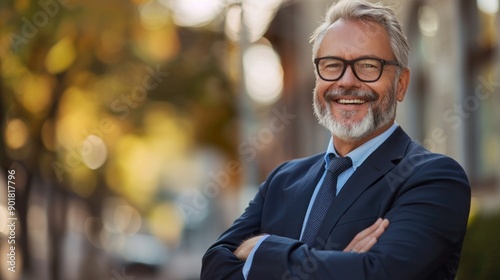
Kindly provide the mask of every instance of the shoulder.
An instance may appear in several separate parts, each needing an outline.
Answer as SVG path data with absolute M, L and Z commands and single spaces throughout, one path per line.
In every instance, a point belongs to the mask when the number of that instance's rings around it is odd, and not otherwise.
M 300 180 L 309 175 L 313 176 L 319 172 L 324 165 L 323 163 L 324 153 L 320 153 L 312 156 L 290 160 L 283 163 L 274 169 L 268 176 L 264 184 L 265 185 L 276 183 L 283 184 L 288 184 L 288 182 L 292 182 Z
M 422 177 L 440 177 L 451 176 L 464 181 L 468 182 L 467 176 L 461 165 L 454 159 L 446 155 L 432 152 L 427 149 L 415 141 L 411 141 L 407 148 L 405 155 L 396 166 L 395 171 L 402 174 L 415 175 Z
M 308 169 L 315 164 L 319 163 L 318 162 L 323 160 L 325 153 L 321 153 L 303 158 L 299 158 L 287 161 L 283 163 L 275 169 L 279 169 L 281 173 L 282 172 L 295 172 L 304 169 Z
M 458 162 L 449 156 L 442 154 L 433 152 L 424 147 L 416 141 L 411 141 L 408 147 L 406 154 L 404 158 L 408 161 L 413 161 L 414 164 L 421 165 L 434 164 L 441 165 L 439 164 L 451 165 L 456 167 L 462 170 L 462 168 Z

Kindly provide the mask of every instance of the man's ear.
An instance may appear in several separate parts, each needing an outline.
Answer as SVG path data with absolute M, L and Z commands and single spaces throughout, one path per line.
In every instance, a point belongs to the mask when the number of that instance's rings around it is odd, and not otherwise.
M 410 71 L 408 68 L 404 68 L 406 69 L 403 69 L 399 77 L 398 81 L 397 92 L 396 96 L 398 101 L 401 102 L 403 101 L 409 85 L 410 79 Z

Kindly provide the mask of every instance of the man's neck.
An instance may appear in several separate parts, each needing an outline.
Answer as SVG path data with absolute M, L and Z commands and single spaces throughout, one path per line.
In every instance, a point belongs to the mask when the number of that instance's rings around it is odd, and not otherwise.
M 365 143 L 381 134 L 391 127 L 394 123 L 394 121 L 392 121 L 376 130 L 371 134 L 364 138 L 358 141 L 346 141 L 337 137 L 333 136 L 333 144 L 335 149 L 339 156 L 345 156 L 345 155 L 359 147 Z

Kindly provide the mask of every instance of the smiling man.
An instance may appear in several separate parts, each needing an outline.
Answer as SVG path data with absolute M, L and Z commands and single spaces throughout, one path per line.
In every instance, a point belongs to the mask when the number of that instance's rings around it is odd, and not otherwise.
M 470 186 L 464 170 L 451 158 L 430 152 L 412 140 L 395 121 L 397 102 L 403 102 L 410 79 L 408 64 L 409 46 L 393 10 L 381 5 L 358 0 L 339 1 L 328 10 L 325 20 L 314 33 L 312 39 L 316 81 L 313 97 L 314 110 L 319 122 L 331 132 L 332 136 L 325 153 L 284 163 L 275 169 L 261 185 L 258 192 L 245 211 L 204 255 L 201 279 L 442 279 L 454 279 L 458 265 L 470 207 Z

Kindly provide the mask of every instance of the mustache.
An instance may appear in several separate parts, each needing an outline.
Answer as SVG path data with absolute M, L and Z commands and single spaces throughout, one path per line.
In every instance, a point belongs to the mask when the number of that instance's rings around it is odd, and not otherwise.
M 327 101 L 333 101 L 334 99 L 338 99 L 338 97 L 340 97 L 347 96 L 360 98 L 364 99 L 368 101 L 374 101 L 379 99 L 379 95 L 376 93 L 372 91 L 368 90 L 364 90 L 352 89 L 349 90 L 338 88 L 337 89 L 333 89 L 326 91 L 324 95 L 324 99 Z

